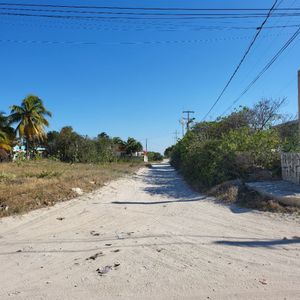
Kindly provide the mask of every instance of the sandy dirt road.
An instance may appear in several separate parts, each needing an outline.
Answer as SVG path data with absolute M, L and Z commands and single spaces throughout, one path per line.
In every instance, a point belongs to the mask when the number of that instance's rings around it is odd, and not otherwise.
M 202 195 L 192 192 L 168 164 L 155 165 L 153 169 L 142 169 L 136 175 L 115 181 L 95 192 L 67 202 L 61 203 L 51 208 L 34 211 L 21 217 L 11 217 L 0 220 L 0 299 L 263 299 L 300 299 L 300 240 L 293 237 L 300 235 L 299 219 L 267 213 L 261 213 L 220 205 Z

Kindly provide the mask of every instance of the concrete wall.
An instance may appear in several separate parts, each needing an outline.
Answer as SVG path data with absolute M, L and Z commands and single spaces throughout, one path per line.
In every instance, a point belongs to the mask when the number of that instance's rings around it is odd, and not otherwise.
M 283 180 L 285 180 L 300 184 L 300 153 L 282 153 L 281 156 L 282 176 Z

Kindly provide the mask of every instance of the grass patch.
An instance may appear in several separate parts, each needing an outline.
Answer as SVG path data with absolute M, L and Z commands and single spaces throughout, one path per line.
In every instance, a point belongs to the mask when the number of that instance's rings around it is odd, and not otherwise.
M 8 173 L 4 172 L 0 172 L 0 182 L 5 182 L 13 180 L 16 176 L 13 174 Z
M 209 196 L 214 196 L 218 200 L 227 204 L 236 204 L 240 206 L 252 209 L 256 209 L 262 211 L 266 211 L 280 213 L 293 213 L 300 214 L 300 209 L 296 207 L 288 206 L 284 205 L 273 199 L 261 196 L 258 192 L 248 189 L 245 185 L 241 180 L 231 180 L 233 181 L 228 181 L 211 188 L 208 192 Z
M 27 212 L 34 209 L 54 205 L 55 203 L 67 200 L 77 196 L 76 192 L 72 191 L 72 188 L 79 188 L 85 192 L 89 192 L 102 186 L 107 182 L 125 175 L 133 173 L 144 164 L 137 162 L 128 162 L 105 164 L 71 164 L 48 160 L 42 160 L 40 161 L 27 161 L 20 163 L 0 163 L 0 217 Z

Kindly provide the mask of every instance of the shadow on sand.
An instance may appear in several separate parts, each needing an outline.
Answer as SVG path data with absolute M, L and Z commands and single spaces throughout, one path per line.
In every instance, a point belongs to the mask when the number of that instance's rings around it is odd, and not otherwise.
M 203 200 L 205 196 L 200 195 L 192 190 L 184 181 L 181 177 L 170 165 L 166 163 L 160 164 L 154 164 L 152 168 L 145 174 L 139 175 L 137 176 L 147 185 L 142 189 L 147 193 L 154 196 L 171 198 L 170 200 L 152 201 L 114 201 L 110 203 L 117 204 L 128 205 L 132 204 L 139 205 L 153 205 L 160 204 L 179 203 L 183 203 L 194 202 Z
M 141 175 L 143 180 L 148 186 L 143 190 L 152 195 L 158 195 L 165 196 L 181 200 L 186 202 L 190 200 L 195 200 L 195 201 L 203 199 L 205 197 L 199 197 L 199 194 L 195 192 L 187 185 L 179 174 L 168 164 L 159 164 L 157 165 L 153 165 L 153 169 L 152 167 L 147 174 Z
M 215 241 L 214 243 L 216 244 L 229 246 L 246 247 L 262 247 L 271 248 L 275 246 L 285 245 L 292 244 L 299 244 L 300 242 L 300 237 L 296 237 L 292 239 L 284 239 L 268 240 L 270 239 L 264 240 L 255 240 L 237 241 L 223 240 Z

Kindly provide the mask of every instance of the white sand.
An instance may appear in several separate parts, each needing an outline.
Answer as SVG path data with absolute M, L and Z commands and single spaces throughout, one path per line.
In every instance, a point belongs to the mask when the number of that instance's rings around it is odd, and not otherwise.
M 300 235 L 299 219 L 268 213 L 261 213 L 220 205 L 190 190 L 168 165 L 158 165 L 151 169 L 143 169 L 135 176 L 118 180 L 93 193 L 84 195 L 77 199 L 59 204 L 51 208 L 34 211 L 21 217 L 11 217 L 0 220 L 0 299 L 182 299 L 300 299 L 300 240 L 291 238 Z M 96 270 L 107 266 L 112 266 L 104 276 L 100 276 Z M 104 253 L 93 260 L 85 260 L 90 256 L 100 252 Z M 60 217 L 66 218 L 62 220 L 56 220 Z M 114 268 L 115 263 L 121 264 Z

